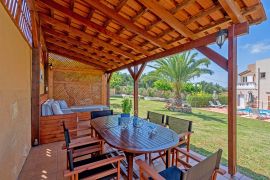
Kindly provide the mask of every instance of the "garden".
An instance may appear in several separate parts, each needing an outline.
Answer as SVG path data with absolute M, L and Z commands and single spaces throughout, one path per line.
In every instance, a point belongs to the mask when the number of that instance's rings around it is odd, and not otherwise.
M 142 75 L 139 82 L 139 94 L 141 98 L 139 100 L 139 116 L 145 118 L 148 110 L 193 121 L 193 129 L 194 133 L 191 138 L 192 150 L 202 155 L 209 155 L 221 147 L 223 150 L 222 164 L 227 165 L 228 149 L 228 128 L 227 115 L 214 112 L 205 111 L 200 107 L 209 107 L 209 101 L 219 100 L 220 104 L 227 105 L 228 97 L 226 88 L 212 82 L 207 82 L 203 81 L 194 83 L 193 80 L 202 75 L 212 75 L 214 72 L 208 68 L 210 62 L 207 58 L 197 59 L 197 53 L 186 52 L 159 60 L 147 66 L 153 70 Z M 255 179 L 270 179 L 270 139 L 269 137 L 270 123 L 249 119 L 242 117 L 237 117 L 237 135 L 238 171 L 245 175 Z M 111 86 L 111 108 L 117 113 L 122 113 L 122 98 L 133 94 L 133 80 L 128 73 L 118 72 L 113 74 L 110 84 Z M 178 133 L 180 128 L 178 122 L 170 122 L 170 128 Z M 155 97 L 155 102 L 148 97 Z M 193 110 L 185 111 L 187 107 Z
M 206 156 L 214 152 L 219 148 L 223 148 L 222 164 L 227 165 L 228 149 L 227 144 L 228 140 L 227 135 L 227 115 L 214 112 L 205 111 L 194 107 L 192 113 L 171 112 L 164 108 L 165 102 L 149 101 L 141 99 L 139 102 L 139 116 L 146 119 L 147 111 L 151 111 L 186 119 L 193 121 L 193 129 L 194 133 L 191 139 L 192 150 Z M 250 119 L 241 117 L 237 117 L 237 129 L 238 171 L 245 175 L 255 179 L 270 179 L 270 141 L 269 137 L 270 123 Z M 111 107 L 117 114 L 122 112 L 121 102 L 122 104 L 122 98 L 116 97 L 111 97 Z M 177 132 L 179 128 L 177 122 L 171 122 L 170 128 Z

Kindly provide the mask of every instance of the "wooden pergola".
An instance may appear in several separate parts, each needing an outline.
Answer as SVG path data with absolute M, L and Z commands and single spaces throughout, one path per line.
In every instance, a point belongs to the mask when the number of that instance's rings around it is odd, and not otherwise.
M 32 140 L 38 135 L 38 125 L 39 111 L 38 107 L 39 101 L 39 57 L 43 56 L 46 62 L 48 53 L 54 53 L 87 64 L 103 71 L 107 74 L 107 80 L 108 84 L 112 73 L 127 68 L 134 80 L 134 113 L 138 115 L 138 81 L 145 67 L 147 62 L 189 50 L 196 49 L 228 72 L 228 115 L 228 162 L 229 174 L 234 175 L 236 171 L 237 158 L 236 143 L 236 94 L 237 72 L 237 36 L 248 33 L 250 25 L 258 24 L 264 21 L 266 17 L 263 6 L 259 0 L 27 0 L 32 19 L 33 53 L 32 73 L 34 76 L 32 84 Z M 218 32 L 222 29 L 228 29 L 228 58 L 222 56 L 206 46 L 215 42 Z M 1 0 L 4 5 L 6 0 Z M 107 86 L 109 96 L 109 85 Z

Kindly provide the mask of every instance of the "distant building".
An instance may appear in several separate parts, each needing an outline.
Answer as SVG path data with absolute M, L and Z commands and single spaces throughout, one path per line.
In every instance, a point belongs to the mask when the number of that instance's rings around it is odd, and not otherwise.
M 251 106 L 255 108 L 257 107 L 261 109 L 270 109 L 270 58 L 268 59 L 258 61 L 254 64 L 249 64 L 247 70 L 246 70 L 240 73 L 239 72 L 239 77 L 237 86 L 238 104 L 238 108 L 244 108 L 248 106 Z

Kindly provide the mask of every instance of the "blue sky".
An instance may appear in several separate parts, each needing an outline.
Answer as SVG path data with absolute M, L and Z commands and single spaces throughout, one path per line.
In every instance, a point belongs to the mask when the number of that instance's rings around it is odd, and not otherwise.
M 268 19 L 262 23 L 258 25 L 254 25 L 250 27 L 249 34 L 242 36 L 238 38 L 238 72 L 244 71 L 247 67 L 248 64 L 254 63 L 258 60 L 270 58 L 270 20 Z M 205 80 L 205 81 L 217 83 L 227 88 L 227 72 L 225 71 L 214 63 L 211 63 L 210 67 L 214 72 L 213 76 L 207 75 L 202 76 L 194 80 L 195 82 L 198 81 Z M 225 43 L 221 49 L 215 44 L 209 46 L 209 47 L 223 55 L 225 57 L 227 57 L 227 43 Z M 270 16 L 270 0 L 262 0 L 265 10 L 266 14 L 269 19 Z M 148 72 L 151 71 L 151 68 L 147 67 L 144 72 Z M 202 58 L 203 56 L 201 53 L 197 58 Z M 125 69 L 123 72 L 127 72 Z

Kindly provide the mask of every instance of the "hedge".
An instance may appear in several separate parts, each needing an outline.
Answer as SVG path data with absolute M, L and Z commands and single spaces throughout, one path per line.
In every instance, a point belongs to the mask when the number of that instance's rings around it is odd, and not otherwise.
M 186 99 L 189 104 L 193 107 L 208 107 L 209 105 L 209 101 L 213 101 L 212 94 L 195 94 L 191 95 L 188 95 Z M 219 95 L 218 97 L 218 101 L 219 100 L 221 104 L 227 105 L 228 98 L 227 95 Z

